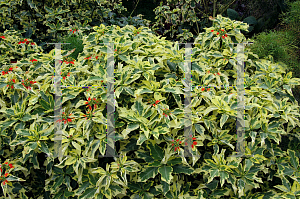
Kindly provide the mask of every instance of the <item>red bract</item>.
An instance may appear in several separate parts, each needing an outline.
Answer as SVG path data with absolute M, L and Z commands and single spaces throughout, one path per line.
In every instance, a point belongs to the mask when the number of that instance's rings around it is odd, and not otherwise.
M 219 33 L 220 32 L 217 32 L 217 36 Z
M 193 145 L 197 145 L 197 142 L 195 141 L 194 140 Z
M 214 30 L 211 30 L 211 32 L 214 32 Z
M 2 169 L 0 168 L 1 173 L 2 171 Z
M 4 173 L 6 174 L 3 176 L 7 177 L 8 175 L 8 173 Z
M 8 164 L 8 162 L 3 163 L 6 164 Z
M 29 61 L 32 61 L 30 62 L 36 61 L 38 60 L 34 59 Z
M 205 88 L 200 89 L 203 91 L 205 91 Z
M 227 34 L 225 34 L 225 37 L 227 37 Z
M 0 36 L 0 38 L 5 39 L 5 36 Z
M 219 75 L 220 75 L 220 73 L 216 73 Z
M 210 88 L 208 88 L 207 91 L 210 91 Z
M 83 58 L 86 59 L 91 59 L 91 57 L 87 57 L 89 58 Z
M 8 181 L 6 179 L 4 182 L 3 180 L 3 185 L 5 185 Z
M 139 32 L 136 33 L 139 34 Z
M 208 75 L 210 72 L 211 71 L 208 71 Z
M 196 140 L 195 136 L 194 138 L 191 139 Z
M 225 36 L 222 36 L 223 39 L 225 39 Z

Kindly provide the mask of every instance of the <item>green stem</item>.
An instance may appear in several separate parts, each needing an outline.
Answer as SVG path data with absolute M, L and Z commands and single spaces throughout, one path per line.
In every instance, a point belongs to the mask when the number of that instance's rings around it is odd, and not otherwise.
M 227 10 L 229 6 L 235 2 L 237 0 L 232 0 L 232 2 L 230 3 L 225 6 L 224 6 L 223 10 L 219 13 L 220 15 L 225 11 Z
M 196 21 L 197 30 L 197 34 L 199 34 L 200 33 L 198 25 L 197 18 L 194 8 L 193 9 L 195 15 Z
M 214 0 L 213 5 L 213 18 L 215 18 L 216 12 L 216 1 L 218 0 Z
M 131 18 L 131 16 L 135 10 L 139 2 L 139 0 L 138 1 L 135 6 L 135 7 L 131 13 L 130 16 Z

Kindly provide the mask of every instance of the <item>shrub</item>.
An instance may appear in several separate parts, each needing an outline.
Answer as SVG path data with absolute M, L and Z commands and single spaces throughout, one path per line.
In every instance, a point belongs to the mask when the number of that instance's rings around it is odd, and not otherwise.
M 132 26 L 104 26 L 94 27 L 94 32 L 82 38 L 84 48 L 74 63 L 62 62 L 61 68 L 62 86 L 72 85 L 79 86 L 74 88 L 62 88 L 62 121 L 62 153 L 65 157 L 58 158 L 53 155 L 57 147 L 53 142 L 57 137 L 53 118 L 55 89 L 52 82 L 55 50 L 40 55 L 35 53 L 15 64 L 20 67 L 0 77 L 1 94 L 0 103 L 3 116 L 0 126 L 0 138 L 4 141 L 0 153 L 1 161 L 8 161 L 18 167 L 10 172 L 26 181 L 18 183 L 13 182 L 11 186 L 1 186 L 12 197 L 23 197 L 24 193 L 41 198 L 136 198 L 235 198 L 246 197 L 250 198 L 267 197 L 279 198 L 291 196 L 295 197 L 299 196 L 299 152 L 288 149 L 283 151 L 279 147 L 282 134 L 299 138 L 299 131 L 293 131 L 299 127 L 299 107 L 291 92 L 292 87 L 299 84 L 299 79 L 291 78 L 292 74 L 286 72 L 280 64 L 264 59 L 260 59 L 248 49 L 245 53 L 245 129 L 245 157 L 229 156 L 235 154 L 237 107 L 234 97 L 237 93 L 236 89 L 219 86 L 224 85 L 235 84 L 234 79 L 237 75 L 235 62 L 237 50 L 233 43 L 251 41 L 245 39 L 240 31 L 247 30 L 249 25 L 218 16 L 214 21 L 214 26 L 207 29 L 196 38 L 197 43 L 192 50 L 191 72 L 194 85 L 202 85 L 191 92 L 191 131 L 187 137 L 183 131 L 186 123 L 183 107 L 185 79 L 184 55 L 185 49 L 181 49 L 163 38 L 158 38 L 146 27 L 136 28 Z M 114 91 L 116 98 L 114 115 L 108 115 L 105 107 L 112 108 L 112 101 L 106 96 L 107 92 L 104 86 L 113 80 L 107 78 L 107 61 L 111 58 L 104 44 L 108 42 L 117 42 L 110 51 L 114 53 L 116 67 L 114 71 L 115 83 Z M 103 156 L 113 141 L 106 133 L 106 125 L 111 126 L 108 119 L 114 117 L 116 147 L 119 157 L 109 158 Z M 37 187 L 39 178 L 45 172 L 45 189 Z M 85 89 L 81 85 L 98 85 L 103 87 Z M 186 158 L 183 150 L 185 145 L 192 157 Z M 2 71 L 11 66 L 8 62 L 3 61 Z M 22 64 L 27 72 L 20 70 Z M 68 52 L 62 51 L 63 57 Z M 29 82 L 32 87 L 27 89 Z M 27 80 L 23 86 L 22 80 Z

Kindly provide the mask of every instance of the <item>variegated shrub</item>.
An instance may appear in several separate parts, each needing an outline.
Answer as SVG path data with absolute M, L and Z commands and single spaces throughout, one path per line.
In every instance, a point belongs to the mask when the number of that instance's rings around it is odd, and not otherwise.
M 189 138 L 184 137 L 185 117 L 184 95 L 185 91 L 185 49 L 162 38 L 156 38 L 146 26 L 136 29 L 132 26 L 106 26 L 94 27 L 94 32 L 82 38 L 84 47 L 77 60 L 67 60 L 66 51 L 62 51 L 64 61 L 61 61 L 62 103 L 62 134 L 61 148 L 63 157 L 59 158 L 54 157 L 55 143 L 54 118 L 55 92 L 54 85 L 55 49 L 48 54 L 35 52 L 27 54 L 15 64 L 10 64 L 7 54 L 0 56 L 2 73 L 0 81 L 1 129 L 0 158 L 2 162 L 8 162 L 16 166 L 8 171 L 13 177 L 0 177 L 1 186 L 7 195 L 0 195 L 3 198 L 186 198 L 300 198 L 300 170 L 299 161 L 300 153 L 291 149 L 283 150 L 281 146 L 281 134 L 300 139 L 299 107 L 291 92 L 292 87 L 300 84 L 299 79 L 293 78 L 291 73 L 286 73 L 285 67 L 270 60 L 260 59 L 246 48 L 244 53 L 245 63 L 245 109 L 244 113 L 245 127 L 245 154 L 241 157 L 234 156 L 236 149 L 237 90 L 223 85 L 236 85 L 237 66 L 236 60 L 237 47 L 231 43 L 248 42 L 239 30 L 247 30 L 249 25 L 218 16 L 214 21 L 214 26 L 199 34 L 192 49 L 192 60 L 191 69 L 193 86 L 201 85 L 192 89 L 191 112 L 192 134 Z M 102 157 L 106 152 L 107 100 L 107 47 L 106 43 L 114 43 L 114 54 L 115 68 L 114 72 L 115 114 L 115 144 L 118 157 Z M 5 52 L 12 53 L 11 47 L 16 48 L 18 42 L 10 32 L 4 32 L 0 46 Z M 191 148 L 192 157 L 184 157 L 184 149 L 186 145 Z M 88 85 L 99 85 L 93 88 L 82 88 Z M 63 88 L 68 85 L 75 86 Z

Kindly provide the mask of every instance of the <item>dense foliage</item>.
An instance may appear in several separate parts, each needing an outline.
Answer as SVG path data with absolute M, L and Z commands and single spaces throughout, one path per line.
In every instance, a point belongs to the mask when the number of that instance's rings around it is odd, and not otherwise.
M 55 94 L 54 83 L 55 49 L 46 54 L 30 38 L 24 38 L 16 31 L 5 31 L 1 37 L 1 58 L 0 100 L 1 112 L 0 130 L 1 185 L 3 192 L 1 198 L 144 198 L 295 198 L 300 196 L 300 180 L 299 151 L 288 149 L 283 150 L 280 146 L 282 135 L 289 135 L 291 139 L 300 139 L 299 107 L 291 92 L 291 88 L 300 84 L 299 79 L 293 78 L 291 73 L 286 73 L 286 67 L 267 59 L 261 59 L 247 49 L 244 54 L 245 62 L 245 154 L 241 157 L 232 156 L 236 151 L 237 89 L 227 85 L 236 85 L 237 69 L 237 47 L 233 44 L 252 41 L 245 38 L 241 30 L 247 31 L 249 25 L 218 15 L 211 26 L 198 35 L 192 48 L 191 65 L 192 82 L 191 121 L 192 128 L 189 136 L 185 136 L 185 119 L 184 96 L 187 84 L 185 48 L 159 37 L 155 36 L 151 30 L 145 27 L 136 28 L 128 25 L 124 27 L 99 25 L 93 28 L 94 32 L 82 37 L 83 50 L 76 57 L 68 58 L 69 51 L 62 51 L 63 58 L 61 62 L 62 102 L 62 113 L 60 122 L 63 126 L 62 137 L 62 153 L 64 157 L 57 158 L 53 154 L 56 147 L 53 115 Z M 108 124 L 107 103 L 107 67 L 112 51 L 115 63 L 114 77 L 115 109 L 115 144 L 118 157 L 103 157 L 107 148 L 106 128 Z M 9 62 L 13 53 L 18 59 L 16 64 Z M 185 148 L 191 153 L 192 157 L 184 157 Z M 97 88 L 83 88 L 84 85 L 99 85 Z M 115 43 L 112 49 L 104 44 L 109 42 Z M 62 88 L 71 84 L 75 87 Z

